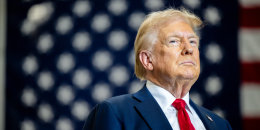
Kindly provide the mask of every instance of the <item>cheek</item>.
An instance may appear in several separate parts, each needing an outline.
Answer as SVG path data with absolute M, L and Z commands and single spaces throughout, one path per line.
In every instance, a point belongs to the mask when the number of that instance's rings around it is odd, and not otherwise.
M 181 54 L 181 50 L 179 49 L 169 49 L 169 51 L 168 49 L 166 53 L 165 51 L 165 57 L 164 55 L 165 59 L 175 62 L 176 62 L 178 58 Z
M 196 49 L 195 53 L 194 51 L 194 56 L 197 62 L 201 62 L 200 61 L 200 54 L 198 49 Z M 198 64 L 199 64 L 200 63 L 198 63 Z
M 195 55 L 195 57 L 197 64 L 197 68 L 199 74 L 200 72 L 200 60 L 199 51 L 197 51 Z
M 178 71 L 178 57 L 179 57 L 178 53 L 169 52 L 168 55 L 167 54 L 164 58 L 164 61 L 165 65 L 164 65 L 167 72 L 169 73 L 173 73 L 177 71 Z

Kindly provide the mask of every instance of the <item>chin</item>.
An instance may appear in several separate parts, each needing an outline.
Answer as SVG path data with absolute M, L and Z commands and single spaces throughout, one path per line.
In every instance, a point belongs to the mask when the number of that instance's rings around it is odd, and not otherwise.
M 185 73 L 180 76 L 184 79 L 191 80 L 198 79 L 198 74 L 194 73 Z

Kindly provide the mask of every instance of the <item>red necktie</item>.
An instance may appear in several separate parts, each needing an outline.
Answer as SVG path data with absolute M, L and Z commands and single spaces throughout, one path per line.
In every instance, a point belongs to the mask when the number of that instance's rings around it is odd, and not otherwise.
M 180 128 L 180 130 L 195 130 L 195 129 L 191 122 L 188 114 L 185 109 L 186 104 L 184 100 L 180 99 L 176 99 L 172 104 L 177 110 L 178 111 L 177 116 L 178 116 L 178 120 Z

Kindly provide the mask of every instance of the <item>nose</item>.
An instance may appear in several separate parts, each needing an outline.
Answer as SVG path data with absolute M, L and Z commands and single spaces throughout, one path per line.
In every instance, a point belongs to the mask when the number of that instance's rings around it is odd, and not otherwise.
M 190 41 L 185 39 L 182 44 L 183 44 L 182 56 L 183 55 L 192 55 L 193 53 L 193 48 L 189 42 Z

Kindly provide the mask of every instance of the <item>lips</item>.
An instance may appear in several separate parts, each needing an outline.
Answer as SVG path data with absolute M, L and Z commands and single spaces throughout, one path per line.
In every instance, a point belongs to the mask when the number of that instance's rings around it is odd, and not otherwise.
M 195 65 L 195 62 L 191 61 L 184 61 L 179 64 L 181 65 Z

